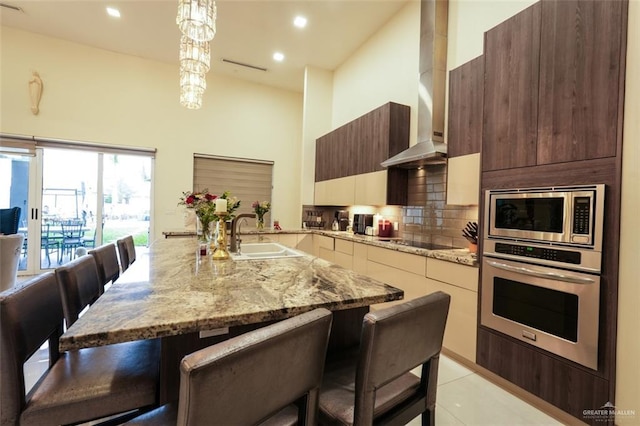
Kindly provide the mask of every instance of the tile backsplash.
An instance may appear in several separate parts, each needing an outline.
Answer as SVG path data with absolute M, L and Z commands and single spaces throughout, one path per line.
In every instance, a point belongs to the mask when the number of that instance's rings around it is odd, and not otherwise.
M 408 202 L 406 206 L 385 206 L 381 207 L 363 206 L 318 206 L 304 205 L 302 211 L 302 221 L 315 221 L 311 229 L 330 229 L 336 210 L 348 209 L 351 222 L 355 213 L 365 213 L 380 214 L 383 218 L 398 223 L 399 227 L 398 231 L 394 231 L 393 236 L 407 240 L 438 244 L 443 246 L 464 248 L 468 247 L 468 242 L 462 235 L 462 231 L 468 222 L 478 222 L 478 206 L 446 205 L 446 165 L 434 165 L 418 170 L 409 170 Z
M 400 236 L 407 240 L 427 242 L 452 247 L 468 247 L 468 241 L 462 237 L 462 231 L 468 222 L 478 222 L 478 206 L 446 205 L 446 165 L 438 165 L 424 168 L 420 170 L 410 170 L 409 175 L 408 206 L 402 208 L 402 223 Z

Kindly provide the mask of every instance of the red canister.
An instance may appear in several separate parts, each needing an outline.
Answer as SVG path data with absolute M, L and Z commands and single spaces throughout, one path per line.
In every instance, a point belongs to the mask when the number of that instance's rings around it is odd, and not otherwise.
M 392 235 L 393 228 L 391 222 L 388 220 L 380 220 L 378 224 L 378 236 L 381 237 L 391 237 Z

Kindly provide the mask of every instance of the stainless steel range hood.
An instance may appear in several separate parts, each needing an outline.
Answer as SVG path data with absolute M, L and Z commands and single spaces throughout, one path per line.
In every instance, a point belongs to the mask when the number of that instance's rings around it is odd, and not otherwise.
M 447 146 L 444 142 L 444 120 L 445 98 L 447 42 L 448 0 L 421 0 L 421 31 L 419 68 L 420 74 L 420 81 L 418 89 L 418 143 L 381 163 L 382 167 L 416 168 L 429 165 L 446 163 L 447 153 Z

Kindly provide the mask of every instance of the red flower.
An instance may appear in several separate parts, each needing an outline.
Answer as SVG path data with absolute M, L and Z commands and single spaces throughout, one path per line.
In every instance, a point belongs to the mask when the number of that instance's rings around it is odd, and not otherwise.
M 207 193 L 205 196 L 208 201 L 214 200 L 218 197 L 215 195 Z
M 185 201 L 186 204 L 190 205 L 194 203 L 196 199 L 193 195 L 189 195 Z

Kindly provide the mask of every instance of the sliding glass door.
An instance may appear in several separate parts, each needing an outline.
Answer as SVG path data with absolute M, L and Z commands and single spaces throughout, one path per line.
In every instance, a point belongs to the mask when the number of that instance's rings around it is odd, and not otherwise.
M 151 185 L 152 157 L 121 154 L 105 153 L 94 150 L 45 147 L 36 149 L 36 157 L 6 156 L 0 158 L 0 188 L 4 198 L 0 198 L 0 206 L 18 204 L 23 207 L 20 230 L 26 237 L 20 260 L 19 274 L 24 275 L 36 274 L 66 263 L 104 243 L 113 242 L 126 235 L 133 235 L 136 245 L 141 249 L 148 245 L 151 203 Z M 6 164 L 13 171 L 8 174 Z

